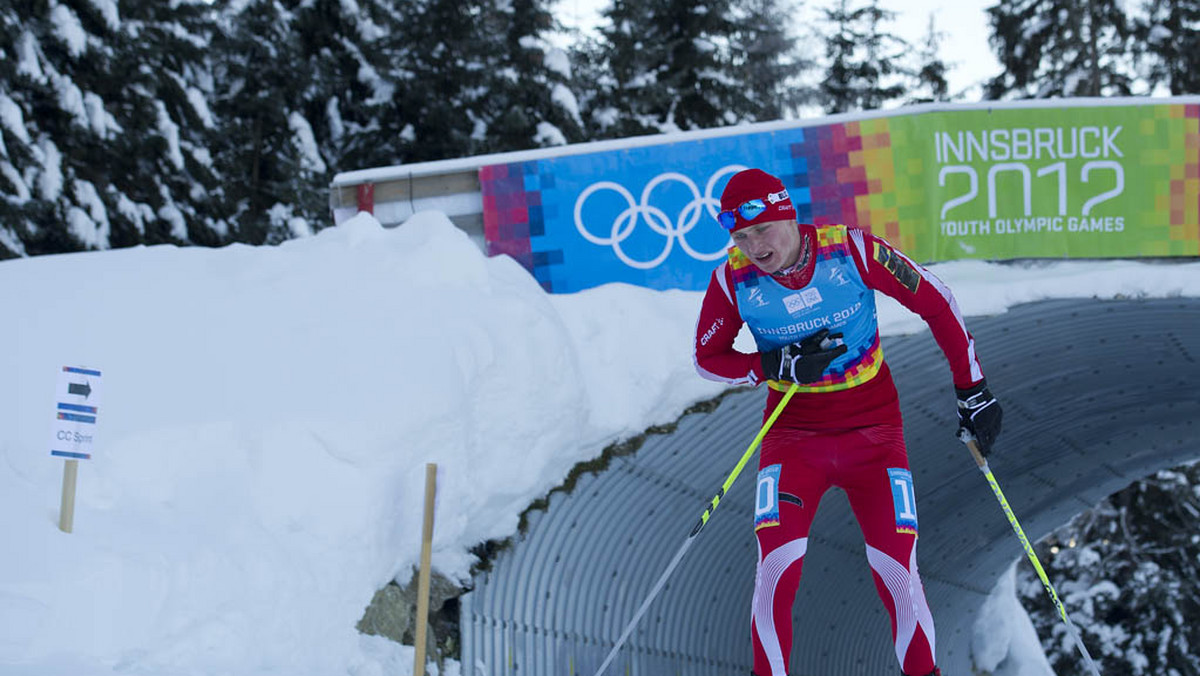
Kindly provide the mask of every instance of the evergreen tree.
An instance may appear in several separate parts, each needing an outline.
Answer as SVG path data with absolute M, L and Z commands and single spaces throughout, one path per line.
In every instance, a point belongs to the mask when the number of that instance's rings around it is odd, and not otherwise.
M 480 43 L 481 23 L 486 14 L 486 0 L 412 0 L 397 3 L 399 35 L 405 46 L 398 65 L 405 78 L 397 87 L 395 95 L 396 119 L 402 123 L 395 141 L 401 144 L 403 161 L 408 163 L 475 155 L 485 141 L 486 121 L 481 112 L 480 99 L 487 96 L 486 85 L 488 78 L 480 51 L 495 46 L 494 40 Z
M 1143 56 L 1149 63 L 1147 78 L 1150 91 L 1164 86 L 1172 95 L 1200 94 L 1200 0 L 1150 0 L 1144 5 L 1148 17 L 1137 22 L 1136 35 L 1138 43 L 1144 46 Z
M 0 104 L 0 260 L 26 255 L 25 241 L 36 226 L 35 211 L 39 205 L 33 198 L 30 183 L 38 169 L 34 140 L 25 121 L 31 110 L 30 94 L 27 90 L 35 76 L 21 55 L 32 38 L 27 38 L 23 27 L 28 18 L 28 12 L 18 13 L 14 0 L 0 0 Z
M 5 200 L 13 220 L 6 224 L 16 236 L 14 253 L 32 254 L 108 247 L 108 211 L 99 197 L 94 176 L 84 175 L 76 186 L 77 168 L 104 167 L 103 141 L 122 130 L 93 86 L 106 86 L 112 62 L 111 30 L 102 17 L 90 12 L 81 17 L 70 5 L 16 3 L 6 6 L 6 22 L 14 28 L 3 36 L 6 69 L 5 88 L 0 104 L 5 109 L 3 119 L 6 135 Z
M 945 34 L 937 29 L 932 13 L 928 22 L 927 31 L 920 48 L 916 52 L 917 66 L 911 70 L 915 75 L 915 84 L 909 94 L 908 102 L 912 103 L 950 101 L 949 85 L 946 77 L 948 68 L 940 56 L 940 46 Z
M 215 162 L 227 179 L 224 208 L 232 214 L 235 240 L 252 244 L 277 243 L 290 237 L 291 207 L 299 206 L 304 213 L 314 211 L 326 201 L 314 180 L 328 170 L 312 142 L 312 129 L 302 112 L 308 85 L 315 76 L 315 63 L 302 52 L 294 24 L 297 16 L 278 0 L 249 0 L 228 5 L 221 15 L 222 26 L 212 44 L 215 55 L 215 108 L 221 119 L 221 133 L 215 147 Z
M 601 29 L 607 48 L 606 59 L 614 75 L 613 87 L 602 92 L 600 98 L 611 108 L 622 111 L 617 125 L 604 131 L 604 136 L 619 137 L 666 131 L 705 128 L 735 123 L 738 117 L 728 108 L 737 86 L 727 75 L 729 70 L 727 37 L 730 31 L 728 0 L 700 6 L 685 0 L 616 0 L 605 14 L 609 24 Z
M 758 0 L 734 6 L 727 0 L 699 6 L 684 0 L 616 0 L 604 15 L 607 24 L 601 28 L 600 53 L 586 59 L 591 73 L 607 69 L 612 76 L 599 78 L 600 88 L 592 102 L 588 119 L 593 136 L 621 137 L 665 131 L 699 129 L 781 117 L 795 109 L 808 93 L 794 84 L 806 65 L 794 55 L 794 40 L 787 33 L 788 17 L 775 0 Z
M 211 161 L 210 146 L 220 127 L 210 108 L 212 76 L 206 49 L 211 39 L 214 15 L 209 4 L 201 1 L 166 3 L 150 0 L 122 0 L 121 6 L 123 34 L 114 57 L 115 72 L 124 74 L 122 78 L 110 78 L 112 89 L 104 98 L 118 101 L 130 93 L 131 102 L 116 107 L 129 133 L 116 135 L 107 151 L 112 155 L 106 165 L 106 180 L 120 184 L 124 176 L 137 176 L 136 182 L 120 186 L 121 192 L 129 201 L 112 216 L 112 245 L 118 247 L 165 242 L 216 245 L 227 243 L 228 224 L 218 207 L 224 184 Z M 136 133 L 141 129 L 154 130 L 148 134 Z
M 987 96 L 994 99 L 1009 96 L 1036 98 L 1064 96 L 1110 96 L 1131 94 L 1134 84 L 1130 46 L 1131 25 L 1120 0 L 1004 0 L 988 9 L 993 32 L 990 41 L 1004 70 L 987 85 Z
M 886 31 L 885 25 L 894 19 L 895 13 L 881 8 L 876 0 L 872 0 L 864 7 L 852 8 L 849 0 L 839 0 L 836 6 L 824 9 L 826 23 L 833 29 L 826 43 L 827 75 L 821 86 L 825 109 L 829 113 L 877 109 L 903 95 L 905 89 L 901 79 L 906 73 L 900 62 L 907 49 L 906 43 L 900 38 Z
M 761 121 L 787 118 L 795 115 L 800 107 L 816 98 L 816 93 L 812 87 L 802 84 L 802 76 L 814 66 L 813 62 L 799 55 L 796 37 L 791 33 L 792 17 L 799 8 L 782 6 L 779 0 L 745 0 L 734 8 L 730 50 L 733 57 L 732 75 L 741 85 L 742 100 L 737 109 L 743 119 Z
M 603 13 L 606 24 L 600 28 L 599 54 L 594 59 L 593 68 L 608 74 L 599 81 L 600 87 L 595 94 L 592 114 L 587 122 L 591 125 L 590 137 L 617 138 L 656 133 L 671 128 L 673 116 L 671 94 L 659 80 L 671 67 L 667 36 L 660 33 L 657 12 L 663 11 L 658 0 L 615 0 Z
M 574 31 L 567 57 L 571 65 L 571 86 L 579 107 L 584 136 L 589 140 L 607 134 L 608 130 L 618 125 L 619 109 L 615 106 L 620 102 L 604 92 L 616 91 L 617 83 L 608 64 L 609 48 L 602 39 Z
M 1195 487 L 1200 484 L 1200 464 L 1157 473 L 1119 492 L 1035 545 L 1039 556 L 1102 673 L 1154 676 L 1167 674 L 1200 675 L 1200 656 L 1194 648 L 1200 644 L 1200 626 L 1193 621 L 1200 613 L 1200 538 L 1196 534 L 1196 520 L 1200 515 L 1200 500 Z M 1088 673 L 1065 626 L 1028 561 L 1018 566 L 1018 592 L 1033 621 L 1052 667 L 1059 676 L 1083 676 Z
M 549 45 L 545 35 L 556 26 L 544 0 L 499 0 L 487 8 L 489 16 L 479 39 L 497 41 L 496 47 L 482 53 L 485 73 L 489 76 L 485 95 L 479 100 L 480 116 L 486 125 L 484 152 L 510 151 L 582 141 L 583 135 L 577 100 L 570 87 L 571 69 L 566 53 Z
M 311 129 L 327 171 L 325 176 L 314 176 L 314 180 L 327 183 L 335 171 L 399 164 L 404 159 L 404 144 L 398 134 L 402 127 L 395 102 L 397 86 L 408 77 L 400 68 L 405 50 L 396 2 L 392 0 L 357 0 L 353 5 L 337 0 L 311 0 L 297 4 L 293 24 L 300 53 L 313 62 L 312 78 L 305 88 L 299 110 Z M 306 215 L 325 221 L 325 211 L 323 207 L 320 212 Z
M 210 128 L 205 125 L 203 96 L 188 82 L 202 66 L 206 6 L 141 2 L 116 3 L 66 2 L 4 2 L 0 9 L 6 27 L 0 46 L 6 57 L 0 66 L 0 113 L 6 138 L 0 169 L 5 225 L 0 231 L 1 255 L 32 255 L 144 243 L 206 241 L 219 224 L 203 215 L 216 180 L 206 165 Z
M 854 32 L 847 0 L 839 0 L 837 5 L 824 10 L 825 19 L 832 29 L 826 41 L 827 74 L 821 85 L 821 90 L 825 111 L 832 113 L 837 113 L 852 110 L 856 104 L 856 98 L 854 93 L 855 77 L 854 55 L 858 42 L 858 35 Z

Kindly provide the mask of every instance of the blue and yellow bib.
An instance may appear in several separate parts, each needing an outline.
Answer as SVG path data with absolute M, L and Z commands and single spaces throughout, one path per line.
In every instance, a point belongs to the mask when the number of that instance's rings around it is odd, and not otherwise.
M 883 359 L 878 333 L 874 291 L 866 286 L 854 262 L 847 227 L 840 225 L 818 226 L 815 268 L 811 281 L 801 289 L 788 289 L 756 266 L 736 246 L 729 249 L 728 256 L 740 313 L 754 337 L 759 351 L 766 351 L 796 342 L 827 326 L 833 333 L 842 333 L 848 351 L 832 362 L 821 381 L 799 385 L 799 392 L 825 392 L 848 389 L 867 382 L 879 372 Z M 768 385 L 775 389 L 786 391 L 792 383 L 769 380 Z

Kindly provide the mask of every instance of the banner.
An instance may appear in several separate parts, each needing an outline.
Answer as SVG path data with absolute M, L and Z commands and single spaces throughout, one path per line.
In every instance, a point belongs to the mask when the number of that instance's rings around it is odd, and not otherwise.
M 614 281 L 661 289 L 702 290 L 731 242 L 716 220 L 720 194 L 730 176 L 744 168 L 755 166 L 782 178 L 803 222 L 859 226 L 887 239 L 917 261 L 930 262 L 960 259 L 1176 257 L 1200 255 L 1200 103 L 1147 103 L 1123 105 L 1027 103 L 895 114 L 828 124 L 688 140 L 668 136 L 663 143 L 480 168 L 484 224 L 489 253 L 513 255 L 551 292 L 572 292 Z

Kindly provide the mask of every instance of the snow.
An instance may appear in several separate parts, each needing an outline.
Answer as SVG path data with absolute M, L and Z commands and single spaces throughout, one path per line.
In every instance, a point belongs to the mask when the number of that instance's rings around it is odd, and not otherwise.
M 326 119 L 331 140 L 340 145 L 345 134 L 345 124 L 340 111 L 340 101 L 338 97 L 334 96 L 329 99 L 326 105 Z
M 115 31 L 120 27 L 120 15 L 116 0 L 90 0 L 90 4 L 94 7 L 104 20 L 106 25 L 110 30 Z
M 91 182 L 76 178 L 73 182 L 73 190 L 76 203 L 85 208 L 86 212 L 76 207 L 72 207 L 69 213 L 69 220 L 73 219 L 74 212 L 86 213 L 83 219 L 71 224 L 71 230 L 87 247 L 97 249 L 108 249 L 111 229 L 106 207 L 94 185 Z
M 211 170 L 213 166 L 213 159 L 211 150 L 207 147 L 197 146 L 191 143 L 182 144 L 187 150 L 192 159 L 202 166 Z M 190 192 L 193 194 L 204 191 L 203 185 L 195 184 Z
M 359 56 L 359 68 L 357 72 L 357 80 L 371 87 L 372 96 L 365 102 L 369 105 L 378 105 L 390 101 L 395 93 L 396 85 L 381 77 L 376 69 Z
M 296 111 L 292 111 L 288 116 L 289 127 L 295 147 L 300 154 L 300 165 L 303 170 L 317 174 L 324 174 L 328 168 L 322 158 L 312 129 L 304 115 Z
M 557 146 L 566 145 L 568 141 L 560 129 L 551 123 L 544 121 L 540 121 L 537 125 L 533 140 L 537 145 L 542 147 L 549 146 Z
M 82 208 L 72 206 L 67 209 L 66 218 L 68 231 L 87 247 L 92 248 L 105 248 L 99 240 L 99 229 L 96 224 Z
M 140 234 L 144 234 L 145 230 L 145 223 L 154 218 L 154 214 L 153 210 L 150 206 L 143 203 L 135 203 L 124 194 L 120 193 L 117 197 L 117 208 L 120 214 L 133 224 Z
M 994 676 L 1055 676 L 1042 650 L 1039 639 L 1029 617 L 1017 599 L 1016 590 L 1016 561 L 997 582 L 992 594 L 983 605 L 975 624 L 972 639 L 972 653 L 976 667 L 983 673 L 988 673 Z
M 4 92 L 0 91 L 0 124 L 5 132 L 12 134 L 19 140 L 26 145 L 30 144 L 30 139 L 21 108 Z
M 41 83 L 47 78 L 42 70 L 38 54 L 41 48 L 35 37 L 31 32 L 25 30 L 17 44 L 18 59 L 17 68 L 17 74 L 29 77 L 32 81 Z
M 40 154 L 39 160 L 43 170 L 37 176 L 37 187 L 39 196 L 44 200 L 52 202 L 57 200 L 62 191 L 64 180 L 62 169 L 62 155 L 52 140 L 48 138 L 43 138 L 36 148 Z
M 8 227 L 0 226 L 0 243 L 20 255 L 24 255 L 25 249 L 23 244 L 16 234 Z M 0 169 L 4 169 L 5 165 L 0 163 Z
M 567 53 L 564 49 L 554 47 L 546 48 L 544 64 L 549 71 L 558 73 L 568 80 L 571 78 L 571 68 L 570 59 Z
M 172 119 L 164 103 L 160 100 L 155 100 L 157 131 L 166 143 L 166 156 L 168 160 L 175 169 L 182 170 L 184 166 L 184 160 L 180 145 L 179 127 Z
M 277 202 L 267 211 L 272 225 L 283 225 L 293 239 L 311 236 L 313 232 L 311 225 L 303 218 L 295 215 L 295 209 L 293 205 L 286 205 Z
M 7 179 L 13 187 L 15 195 L 9 197 L 13 204 L 19 205 L 23 204 L 30 199 L 30 191 L 24 180 L 14 166 L 8 162 L 0 162 L 0 175 Z M 20 250 L 24 250 L 23 244 Z
M 574 121 L 582 127 L 583 125 L 578 102 L 573 92 L 567 87 L 560 83 L 555 83 L 551 88 L 551 100 L 563 108 Z
M 1147 38 L 1147 42 L 1152 45 L 1163 44 L 1169 41 L 1173 38 L 1173 33 L 1166 27 L 1160 24 L 1156 24 L 1150 28 L 1149 34 Z
M 520 511 L 561 482 L 574 464 L 596 457 L 606 445 L 675 419 L 692 403 L 718 395 L 721 387 L 694 374 L 690 345 L 701 294 L 611 284 L 575 294 L 549 295 L 512 258 L 489 258 L 441 212 L 425 211 L 388 230 L 367 214 L 276 247 L 183 248 L 156 246 L 0 261 L 0 301 L 10 328 L 0 335 L 0 541 L 21 544 L 0 559 L 0 674 L 240 674 L 350 674 L 357 676 L 412 673 L 412 650 L 354 630 L 374 592 L 394 578 L 405 584 L 419 558 L 425 463 L 438 463 L 438 484 L 433 565 L 442 574 L 461 581 L 468 577 L 475 543 L 514 535 Z M 1015 303 L 1062 297 L 1200 296 L 1200 263 L 1146 264 L 1128 261 L 1015 265 L 961 262 L 933 267 L 954 291 L 965 316 L 998 313 Z M 92 459 L 81 461 L 73 534 L 57 530 L 62 462 L 48 454 L 57 374 L 65 364 L 102 370 L 104 396 Z M 1011 586 L 1002 581 L 976 649 L 998 667 L 1035 662 L 1040 650 L 1024 628 Z M 922 330 L 923 324 L 894 304 L 881 303 L 880 322 L 885 335 Z
M 160 186 L 160 194 L 165 203 L 157 210 L 157 217 L 171 224 L 170 233 L 172 237 L 182 241 L 186 240 L 188 232 L 186 219 L 181 211 L 171 198 L 165 186 Z
M 107 111 L 103 99 L 98 95 L 92 92 L 85 92 L 83 96 L 83 106 L 86 112 L 86 118 L 93 133 L 103 139 L 111 138 L 115 134 L 120 132 L 121 128 L 115 117 Z
M 69 76 L 62 75 L 47 65 L 47 69 L 51 69 L 50 78 L 58 95 L 58 103 L 61 110 L 71 115 L 77 124 L 85 128 L 91 128 L 92 125 L 88 118 L 88 112 L 84 104 L 84 94 Z
M 216 122 L 207 102 L 206 95 L 201 91 L 195 87 L 189 86 L 184 87 L 187 100 L 193 111 L 204 127 L 210 129 L 216 127 Z
M 72 57 L 78 58 L 86 51 L 87 43 L 87 36 L 77 15 L 69 7 L 57 4 L 51 1 L 51 22 L 54 27 L 54 35 L 65 46 Z

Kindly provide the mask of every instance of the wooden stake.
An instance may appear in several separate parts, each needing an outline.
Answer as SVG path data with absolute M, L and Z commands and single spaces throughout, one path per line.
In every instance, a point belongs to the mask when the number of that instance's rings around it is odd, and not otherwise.
M 63 484 L 60 511 L 59 529 L 66 533 L 71 533 L 73 529 L 73 520 L 75 505 L 78 459 L 67 459 L 64 465 Z
M 415 634 L 414 676 L 425 676 L 426 639 L 429 607 L 431 553 L 433 533 L 437 472 L 437 464 L 428 462 L 426 469 L 424 520 L 420 565 L 418 583 L 417 612 Z

